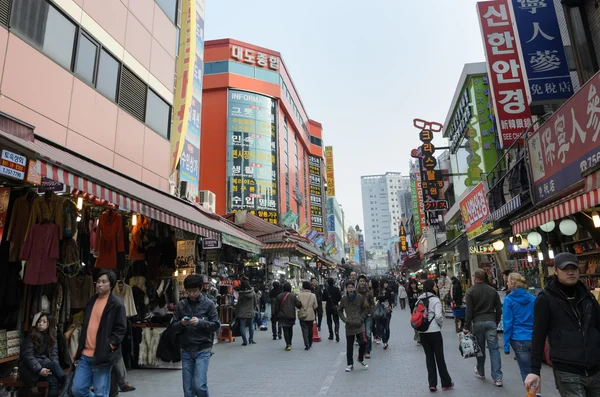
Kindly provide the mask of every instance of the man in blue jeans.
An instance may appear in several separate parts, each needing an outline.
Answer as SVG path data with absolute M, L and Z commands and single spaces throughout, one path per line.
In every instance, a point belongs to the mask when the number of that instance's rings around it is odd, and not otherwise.
M 188 297 L 179 302 L 174 315 L 172 324 L 180 339 L 180 344 L 182 351 L 182 372 L 184 397 L 208 397 L 207 374 L 214 338 L 214 333 L 218 331 L 220 327 L 217 311 L 213 302 L 202 293 L 204 282 L 203 276 L 196 274 L 191 274 L 184 281 L 184 287 Z
M 484 282 L 486 274 L 482 269 L 477 269 L 474 273 L 473 279 L 474 285 L 468 289 L 465 295 L 467 304 L 465 323 L 463 331 L 466 334 L 472 331 L 476 338 L 482 352 L 482 356 L 477 358 L 477 366 L 474 371 L 475 376 L 479 379 L 485 379 L 485 373 L 484 369 L 485 361 L 485 346 L 487 345 L 490 354 L 491 368 L 491 374 L 494 386 L 503 387 L 503 375 L 501 369 L 501 356 L 499 350 L 499 346 L 497 332 L 497 326 L 501 320 L 502 312 L 502 305 L 497 291 L 492 287 Z
M 372 328 L 373 324 L 372 313 L 375 307 L 374 298 L 373 292 L 369 289 L 366 275 L 360 275 L 358 279 L 358 283 L 356 289 L 358 293 L 362 296 L 365 305 L 365 309 L 367 313 L 367 317 L 365 319 L 365 331 L 367 339 L 367 343 L 365 355 L 365 358 L 369 359 L 371 358 L 372 340 Z

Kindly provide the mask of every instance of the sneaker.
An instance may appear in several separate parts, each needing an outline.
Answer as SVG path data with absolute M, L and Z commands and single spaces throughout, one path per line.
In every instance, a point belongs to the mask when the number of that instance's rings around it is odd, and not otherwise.
M 277 340 L 277 336 L 273 336 L 273 340 Z
M 482 380 L 485 379 L 485 376 L 479 374 L 478 370 L 477 369 L 476 367 L 474 370 L 474 376 L 477 378 Z
M 253 340 L 252 340 L 248 343 L 253 344 L 257 344 L 257 342 Z
M 452 384 L 448 386 L 443 386 L 442 389 L 444 391 L 450 390 L 454 388 L 454 383 L 450 383 Z
M 368 363 L 367 365 L 364 361 L 362 362 L 360 362 L 360 363 L 363 368 L 363 369 L 367 370 L 369 367 Z
M 334 339 L 333 335 L 330 335 L 328 338 L 328 340 L 333 340 Z
M 346 366 L 345 370 L 346 372 L 350 372 L 353 371 L 354 367 L 353 369 L 353 365 L 349 365 L 347 366 Z
M 122 387 L 120 388 L 120 392 L 127 392 L 134 391 L 137 389 L 130 384 L 128 383 Z
M 381 339 L 377 338 L 376 340 L 375 338 L 375 343 L 378 344 L 382 343 L 381 342 Z
M 494 386 L 499 387 L 503 387 L 503 381 L 501 380 L 494 380 L 493 382 Z
M 289 351 L 293 348 L 290 346 L 286 346 L 285 349 L 285 351 Z
M 364 356 L 365 359 L 370 359 L 371 357 L 372 356 L 368 353 L 367 352 Z
M 310 350 L 310 347 L 308 346 L 306 346 L 304 350 L 306 351 Z
M 385 351 L 388 347 L 388 344 L 386 343 L 384 343 L 383 348 Z
M 437 392 L 437 388 L 438 387 L 433 386 L 429 387 L 430 392 Z
M 249 344 L 247 343 L 242 343 L 242 346 L 246 346 Z

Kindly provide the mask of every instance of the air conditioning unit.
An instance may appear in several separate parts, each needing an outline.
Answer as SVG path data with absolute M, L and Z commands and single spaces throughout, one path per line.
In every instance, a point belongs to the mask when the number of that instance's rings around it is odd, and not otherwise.
M 216 213 L 216 196 L 213 192 L 206 190 L 200 190 L 199 193 L 199 204 L 203 206 L 205 208 L 213 212 L 214 213 Z

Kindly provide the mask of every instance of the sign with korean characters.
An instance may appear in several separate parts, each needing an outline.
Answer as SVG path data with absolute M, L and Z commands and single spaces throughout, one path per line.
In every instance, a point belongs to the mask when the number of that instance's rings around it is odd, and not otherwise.
M 278 224 L 277 157 L 276 134 L 276 127 L 277 101 L 267 96 L 238 90 L 229 90 L 228 94 L 227 167 L 227 201 L 228 211 L 235 212 L 245 210 L 273 224 Z
M 414 192 L 410 193 L 417 198 L 413 198 L 413 206 L 416 202 L 416 210 L 414 211 L 415 217 L 415 234 L 419 236 L 422 234 L 426 225 L 425 216 L 425 212 L 423 198 L 423 192 L 421 188 L 421 178 L 420 165 L 418 160 L 412 166 L 411 178 L 413 178 L 410 183 L 414 182 Z
M 404 226 L 403 222 L 401 222 L 400 225 L 399 230 L 400 248 L 401 252 L 407 252 L 408 248 L 407 244 L 405 227 Z
M 364 236 L 361 234 L 358 235 L 359 255 L 359 263 L 362 265 L 366 265 L 366 255 L 364 241 Z
M 515 32 L 513 27 L 508 4 L 508 0 L 495 0 L 476 3 L 477 7 L 484 44 L 491 90 L 499 133 L 500 148 L 506 148 L 513 144 L 525 129 L 531 125 L 531 114 L 527 99 L 527 94 L 524 73 L 515 42 Z
M 421 147 L 423 158 L 419 160 L 422 166 L 421 179 L 421 184 L 420 186 L 423 192 L 424 201 L 433 201 L 439 199 L 440 191 L 444 184 L 442 178 L 440 170 L 436 170 L 437 164 L 437 160 L 434 156 L 435 151 L 435 147 L 432 143 L 433 137 L 433 132 L 429 129 L 424 129 L 419 132 L 419 137 L 423 144 Z
M 489 230 L 493 229 L 493 223 L 491 222 L 484 225 L 484 220 L 488 218 L 490 214 L 484 184 L 485 183 L 481 182 L 459 202 L 463 221 L 467 234 L 469 240 L 473 239 Z
M 472 159 L 469 163 L 468 174 L 468 178 L 474 182 L 471 186 L 476 185 L 475 181 L 481 181 L 481 172 L 491 172 L 498 160 L 497 149 L 498 137 L 494 122 L 494 117 L 491 108 L 489 81 L 487 75 L 476 75 L 471 78 L 470 89 L 474 96 L 474 109 L 476 112 L 477 122 L 476 127 L 479 131 L 475 138 L 481 142 L 479 150 L 475 150 L 472 142 L 470 148 L 472 152 Z M 480 163 L 476 163 L 479 156 L 481 156 Z
M 290 210 L 282 217 L 281 223 L 286 226 L 290 227 L 294 225 L 298 219 L 299 215 Z
M 509 0 L 511 15 L 514 19 L 518 33 L 517 40 L 520 49 L 521 61 L 524 66 L 524 75 L 528 84 L 526 85 L 529 104 L 537 105 L 553 103 L 560 103 L 573 95 L 573 88 L 555 7 L 554 0 Z
M 306 236 L 310 229 L 309 223 L 305 222 L 306 223 L 302 224 L 298 230 L 298 234 L 301 236 Z
M 533 190 L 536 203 L 548 200 L 561 194 L 583 180 L 582 173 L 600 163 L 600 72 L 591 78 L 583 87 L 562 106 L 543 124 L 536 131 L 528 136 L 527 145 L 533 182 Z
M 279 71 L 280 67 L 280 60 L 277 56 L 266 54 L 262 52 L 255 50 L 242 47 L 234 44 L 231 48 L 231 59 L 259 67 Z
M 322 233 L 324 232 L 324 223 L 322 185 L 321 170 L 321 159 L 315 156 L 309 155 L 309 171 L 310 201 L 310 208 L 311 222 L 312 226 L 317 232 Z
M 20 180 L 24 180 L 27 166 L 27 159 L 25 156 L 17 154 L 13 152 L 3 149 L 1 153 L 0 168 L 0 174 L 14 179 Z
M 327 197 L 335 197 L 335 187 L 334 168 L 333 151 L 332 146 L 325 146 L 325 157 L 326 167 L 327 189 Z

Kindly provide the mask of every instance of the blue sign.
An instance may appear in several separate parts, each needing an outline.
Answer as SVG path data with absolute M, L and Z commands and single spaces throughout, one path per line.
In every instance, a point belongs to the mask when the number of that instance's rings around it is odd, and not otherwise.
M 327 214 L 327 227 L 329 232 L 335 232 L 335 217 L 333 214 L 329 214 L 328 216 Z
M 519 38 L 532 104 L 540 104 L 560 102 L 571 97 L 574 93 L 567 61 L 553 0 L 539 0 L 535 1 L 523 0 L 511 0 L 511 4 Z M 507 44 L 497 46 L 499 51 L 501 47 L 510 48 L 513 44 L 508 42 L 512 38 L 505 36 L 487 39 Z

